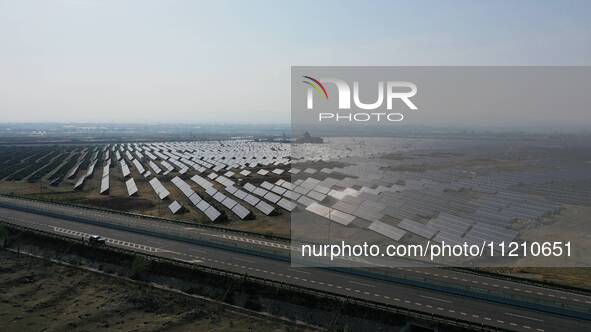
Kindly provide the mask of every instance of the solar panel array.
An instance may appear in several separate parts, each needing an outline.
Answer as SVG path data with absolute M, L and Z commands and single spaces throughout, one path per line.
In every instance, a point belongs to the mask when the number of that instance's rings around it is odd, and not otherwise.
M 241 219 L 254 216 L 254 212 L 270 215 L 299 208 L 345 226 L 354 223 L 391 239 L 409 237 L 452 242 L 475 242 L 485 239 L 511 240 L 519 236 L 514 227 L 516 221 L 538 221 L 550 215 L 559 213 L 566 203 L 591 206 L 591 179 L 589 165 L 579 164 L 567 165 L 542 159 L 530 161 L 532 168 L 507 172 L 491 166 L 478 167 L 462 166 L 442 167 L 451 161 L 457 164 L 474 161 L 461 155 L 438 156 L 415 152 L 412 157 L 382 158 L 383 151 L 392 149 L 393 142 L 387 143 L 369 140 L 363 144 L 330 144 L 318 145 L 293 157 L 288 144 L 271 142 L 262 144 L 246 140 L 234 140 L 218 142 L 172 142 L 111 144 L 100 147 L 79 148 L 72 153 L 63 176 L 77 189 L 82 189 L 86 179 L 93 175 L 98 160 L 104 160 L 99 193 L 108 194 L 111 157 L 117 160 L 129 195 L 136 195 L 138 191 L 129 164 L 148 181 L 160 199 L 166 199 L 171 195 L 160 181 L 166 182 L 169 174 L 188 176 L 202 188 L 208 201 L 203 200 L 182 178 L 174 177 L 171 181 L 186 197 L 189 209 L 193 206 L 213 220 L 217 220 L 226 209 Z M 424 165 L 430 166 L 420 171 L 410 171 L 414 166 L 420 169 Z M 342 159 L 352 162 L 327 164 Z M 293 176 L 293 182 L 285 181 L 287 175 Z

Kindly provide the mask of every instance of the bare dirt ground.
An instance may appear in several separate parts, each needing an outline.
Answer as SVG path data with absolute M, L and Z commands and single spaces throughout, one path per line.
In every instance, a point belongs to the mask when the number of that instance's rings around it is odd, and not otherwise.
M 270 319 L 229 310 L 216 304 L 115 278 L 52 263 L 2 250 L 0 250 L 0 331 L 94 331 L 98 330 L 119 331 L 308 331 L 307 329 Z

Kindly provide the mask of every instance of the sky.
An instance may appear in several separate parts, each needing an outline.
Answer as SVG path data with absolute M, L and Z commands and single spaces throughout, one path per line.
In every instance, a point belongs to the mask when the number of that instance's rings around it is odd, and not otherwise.
M 376 1 L 298 1 L 68 0 L 0 0 L 0 122 L 193 123 L 288 123 L 290 119 L 290 65 L 393 65 L 591 65 L 591 1 Z

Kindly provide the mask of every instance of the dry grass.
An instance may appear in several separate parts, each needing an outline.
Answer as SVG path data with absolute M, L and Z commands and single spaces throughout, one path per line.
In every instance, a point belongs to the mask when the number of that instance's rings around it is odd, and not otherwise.
M 258 317 L 252 317 L 225 310 L 218 306 L 207 302 L 109 277 L 13 254 L 6 251 L 0 251 L 0 331 L 94 331 L 98 330 L 111 331 L 304 331 L 302 329 Z

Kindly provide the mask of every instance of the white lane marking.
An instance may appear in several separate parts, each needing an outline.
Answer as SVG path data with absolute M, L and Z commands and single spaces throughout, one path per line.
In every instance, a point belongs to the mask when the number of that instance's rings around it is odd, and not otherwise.
M 535 321 L 542 322 L 544 321 L 541 319 L 525 316 L 517 314 L 511 313 L 507 313 L 506 311 L 505 315 L 521 318 Z
M 372 288 L 374 288 L 377 286 L 372 285 L 359 282 L 353 281 L 347 281 L 350 283 L 359 285 Z
M 447 300 L 434 297 L 421 295 L 419 296 L 426 299 L 429 299 L 442 302 L 447 303 L 452 303 L 452 301 Z
M 178 260 L 188 263 L 196 264 L 197 263 L 202 263 L 203 261 L 198 259 L 188 260 L 181 259 L 179 258 L 175 258 Z
M 240 261 L 245 262 L 251 264 L 255 263 L 254 262 L 250 260 L 236 257 L 234 257 L 234 259 Z
M 294 269 L 288 268 L 289 271 L 305 274 L 309 275 L 310 274 L 312 273 L 308 272 L 307 272 L 300 269 Z

